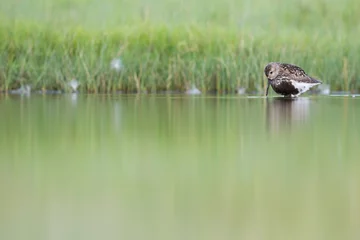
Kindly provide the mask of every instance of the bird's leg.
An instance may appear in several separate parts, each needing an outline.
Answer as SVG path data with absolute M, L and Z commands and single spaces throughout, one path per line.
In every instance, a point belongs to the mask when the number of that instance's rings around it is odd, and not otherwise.
M 268 96 L 268 92 L 270 84 L 268 80 L 268 82 L 266 90 L 266 96 Z

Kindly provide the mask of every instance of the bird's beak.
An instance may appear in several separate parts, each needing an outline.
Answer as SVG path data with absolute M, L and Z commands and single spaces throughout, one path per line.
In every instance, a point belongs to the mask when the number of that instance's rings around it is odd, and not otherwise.
M 270 81 L 268 80 L 266 91 L 266 96 L 268 96 L 268 92 L 270 84 Z

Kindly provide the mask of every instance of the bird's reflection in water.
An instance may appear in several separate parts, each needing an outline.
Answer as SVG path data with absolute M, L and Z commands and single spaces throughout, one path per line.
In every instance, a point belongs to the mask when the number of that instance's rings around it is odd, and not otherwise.
M 274 98 L 268 99 L 266 105 L 266 109 L 267 127 L 269 131 L 273 132 L 277 132 L 286 131 L 292 128 L 292 127 L 300 125 L 304 123 L 308 120 L 311 100 L 308 98 L 286 98 L 280 97 L 282 98 Z

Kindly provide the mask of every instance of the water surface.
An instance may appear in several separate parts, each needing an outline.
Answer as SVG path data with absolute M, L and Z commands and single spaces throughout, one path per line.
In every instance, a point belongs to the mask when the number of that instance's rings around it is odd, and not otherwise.
M 18 96 L 0 95 L 0 239 L 233 239 L 360 239 L 360 97 L 301 97 L 296 100 L 288 100 L 281 98 L 253 98 L 233 96 L 215 97 L 211 96 L 91 95 Z

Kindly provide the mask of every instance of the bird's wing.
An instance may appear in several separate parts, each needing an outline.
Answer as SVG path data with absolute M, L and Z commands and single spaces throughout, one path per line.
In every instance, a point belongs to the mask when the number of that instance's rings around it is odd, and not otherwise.
M 295 65 L 284 63 L 280 65 L 282 66 L 281 67 L 284 73 L 286 73 L 301 77 L 303 77 L 307 76 L 307 75 L 303 69 Z
M 322 82 L 318 80 L 310 77 L 306 74 L 304 70 L 297 66 L 290 64 L 282 64 L 283 73 L 282 71 L 282 73 L 284 77 L 300 82 L 311 83 L 320 83 Z

